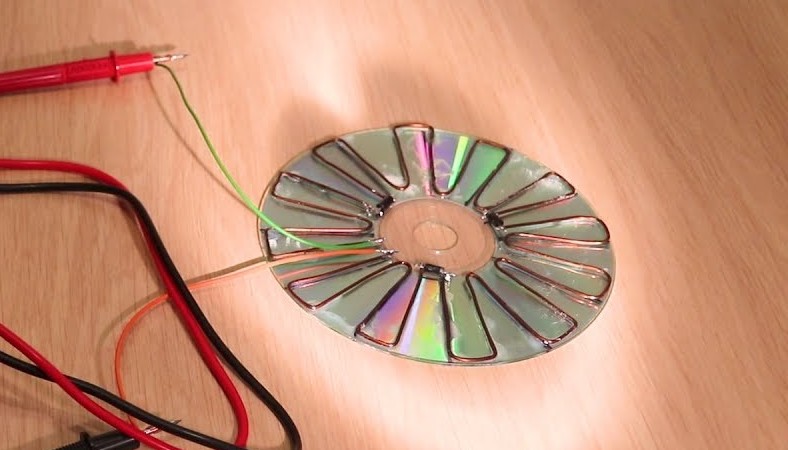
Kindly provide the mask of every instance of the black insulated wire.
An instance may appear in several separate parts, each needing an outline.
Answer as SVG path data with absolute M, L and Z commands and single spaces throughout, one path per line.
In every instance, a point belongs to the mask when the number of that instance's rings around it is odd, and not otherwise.
M 244 450 L 242 448 L 179 425 L 155 415 L 127 401 L 96 385 L 78 378 L 66 375 L 81 391 L 114 407 L 138 419 L 173 435 L 214 450 Z M 0 363 L 28 375 L 51 382 L 44 373 L 35 365 L 14 357 L 7 353 L 0 351 Z
M 302 446 L 300 434 L 294 422 L 282 405 L 275 398 L 254 376 L 227 346 L 218 334 L 192 295 L 186 283 L 171 258 L 150 216 L 140 201 L 131 192 L 108 185 L 88 183 L 21 183 L 19 184 L 0 184 L 0 194 L 62 193 L 66 192 L 77 193 L 93 193 L 110 195 L 123 200 L 131 206 L 136 216 L 148 233 L 155 249 L 193 316 L 219 355 L 244 383 L 271 411 L 282 426 L 293 450 L 300 450 Z M 186 438 L 172 431 L 174 435 Z M 162 425 L 161 429 L 170 432 Z M 153 425 L 159 424 L 145 420 Z M 182 428 L 177 426 L 170 429 Z M 238 448 L 233 446 L 224 448 Z M 3 358 L 0 362 L 5 363 Z

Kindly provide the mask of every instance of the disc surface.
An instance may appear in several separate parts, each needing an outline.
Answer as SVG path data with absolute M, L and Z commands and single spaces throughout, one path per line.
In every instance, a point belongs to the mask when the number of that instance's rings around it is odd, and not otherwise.
M 574 338 L 593 321 L 605 305 L 613 283 L 614 261 L 608 229 L 569 182 L 544 166 L 508 148 L 475 137 L 431 128 L 427 125 L 413 124 L 351 133 L 309 149 L 284 167 L 268 187 L 262 202 L 262 211 L 291 233 L 315 241 L 336 244 L 374 240 L 378 254 L 322 257 L 306 262 L 284 264 L 271 270 L 281 285 L 299 305 L 334 330 L 350 338 L 397 355 L 426 362 L 461 365 L 506 363 L 540 355 Z M 262 251 L 274 259 L 316 250 L 271 230 L 260 222 Z

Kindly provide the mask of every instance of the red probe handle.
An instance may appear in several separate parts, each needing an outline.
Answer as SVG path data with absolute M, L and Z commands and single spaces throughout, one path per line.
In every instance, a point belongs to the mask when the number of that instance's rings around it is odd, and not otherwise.
M 42 67 L 19 70 L 0 74 L 0 94 L 24 90 L 56 86 L 71 83 L 100 79 L 110 78 L 116 81 L 122 76 L 129 74 L 149 71 L 154 68 L 153 55 L 149 53 L 142 53 L 127 55 L 117 55 L 112 51 L 108 57 L 84 60 Z

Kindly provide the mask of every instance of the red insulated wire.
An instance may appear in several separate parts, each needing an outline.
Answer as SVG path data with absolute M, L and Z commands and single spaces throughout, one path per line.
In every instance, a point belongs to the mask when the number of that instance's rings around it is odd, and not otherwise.
M 95 416 L 128 436 L 137 440 L 143 444 L 157 450 L 179 450 L 178 448 L 157 439 L 147 434 L 113 414 L 92 400 L 75 386 L 67 377 L 30 345 L 9 329 L 0 323 L 0 336 L 22 353 L 44 372 L 51 380 L 57 384 L 80 405 Z
M 160 254 L 156 250 L 150 237 L 148 229 L 138 220 L 158 272 L 174 304 L 205 363 L 221 388 L 232 407 L 238 427 L 235 444 L 241 447 L 245 446 L 248 439 L 249 423 L 246 408 L 236 388 L 215 353 L 209 341 L 192 314 L 170 275 L 166 270 Z M 95 181 L 126 190 L 122 183 L 107 173 L 92 167 L 76 163 L 60 161 L 28 160 L 0 159 L 0 169 L 52 171 L 82 175 Z M 125 432 L 116 426 L 115 415 L 112 422 L 107 421 L 106 417 L 96 414 L 93 407 L 79 399 L 88 397 L 83 395 L 79 398 L 72 395 L 73 390 L 79 391 L 62 373 L 58 372 L 65 383 L 61 383 L 50 376 L 55 381 L 71 396 L 92 413 L 109 424 Z M 36 352 L 38 358 L 48 364 L 50 369 L 58 370 Z M 10 337 L 24 344 L 16 335 Z M 45 373 L 46 369 L 34 361 Z M 0 331 L 11 331 L 3 326 Z M 31 346 L 28 351 L 36 351 Z

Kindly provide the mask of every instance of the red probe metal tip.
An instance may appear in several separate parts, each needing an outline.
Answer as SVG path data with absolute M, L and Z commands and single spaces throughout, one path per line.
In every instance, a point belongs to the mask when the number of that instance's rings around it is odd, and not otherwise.
M 174 61 L 187 57 L 189 55 L 186 53 L 177 53 L 175 54 L 159 55 L 153 56 L 153 62 L 158 63 Z

